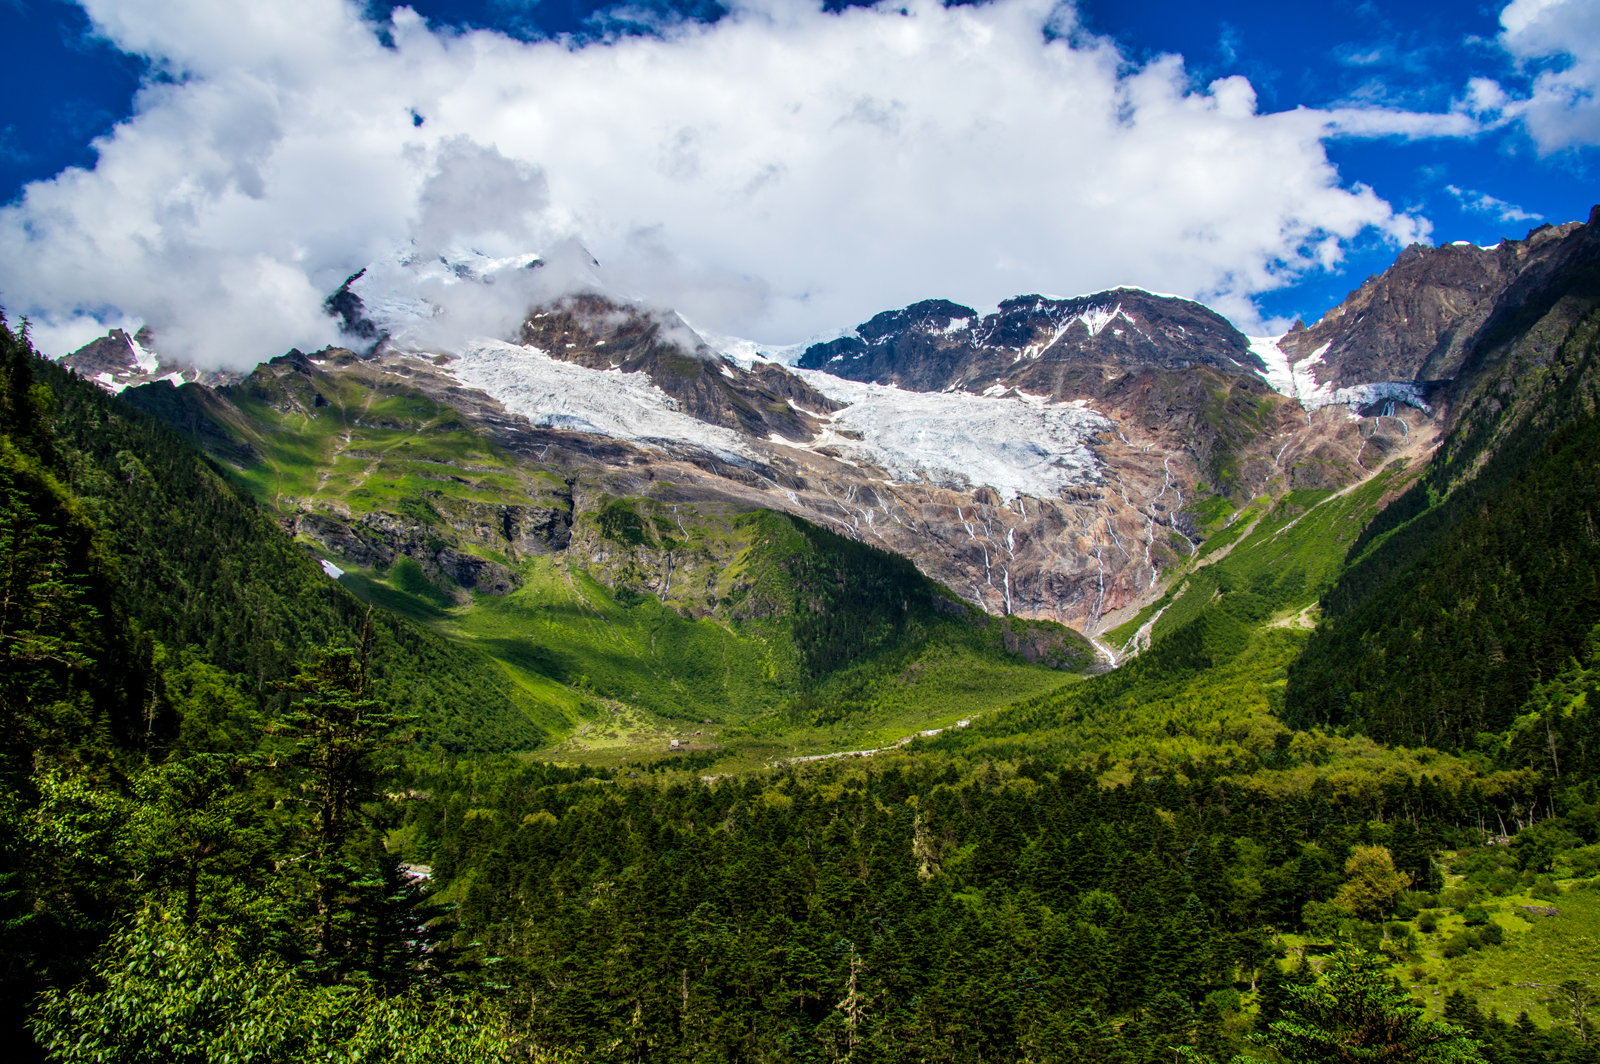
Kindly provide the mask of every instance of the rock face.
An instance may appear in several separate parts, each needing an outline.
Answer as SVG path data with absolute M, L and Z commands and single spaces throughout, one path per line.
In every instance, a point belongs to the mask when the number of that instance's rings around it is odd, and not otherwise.
M 99 338 L 61 359 L 61 364 L 74 370 L 81 375 L 93 379 L 99 378 L 101 374 L 125 375 L 138 370 L 139 351 L 135 346 L 134 339 L 121 329 L 113 329 L 105 336 Z M 148 339 L 148 333 L 143 331 L 138 335 L 141 342 Z
M 1492 249 L 1459 243 L 1437 247 L 1415 245 L 1402 251 L 1392 268 L 1369 279 L 1309 329 L 1300 324 L 1277 343 L 1289 360 L 1318 383 L 1340 388 L 1382 381 L 1445 381 L 1456 377 L 1476 336 L 1513 285 L 1526 273 L 1541 274 L 1552 267 L 1568 237 L 1585 227 L 1579 222 L 1533 229 L 1523 241 L 1506 240 Z
M 144 326 L 133 337 L 120 329 L 113 329 L 108 334 L 61 358 L 60 363 L 113 392 L 163 379 L 179 382 L 200 381 L 210 384 L 223 384 L 239 379 L 239 375 L 231 372 L 203 371 L 191 365 L 164 359 L 150 349 L 153 339 L 150 329 Z
M 417 562 L 424 575 L 438 586 L 503 595 L 521 585 L 514 571 L 501 563 L 461 550 L 440 539 L 434 527 L 390 513 L 373 513 L 354 520 L 326 512 L 299 511 L 286 522 L 289 530 L 320 545 L 326 552 L 375 570 L 387 570 L 402 556 Z M 489 536 L 475 541 L 490 548 L 506 546 L 505 542 L 484 542 Z
M 1224 372 L 1239 373 L 1265 368 L 1244 336 L 1221 316 L 1193 301 L 1156 295 L 1138 289 L 1123 288 L 1070 299 L 1022 296 L 1002 302 L 998 311 L 982 318 L 970 308 L 942 300 L 923 301 L 901 310 L 885 312 L 858 326 L 854 334 L 808 348 L 796 365 L 859 381 L 891 384 L 918 391 L 1015 389 L 1060 400 L 1099 395 L 1107 382 L 1136 369 L 1186 370 L 1200 365 Z
M 1570 342 L 1585 329 L 1593 329 L 1595 308 L 1600 305 L 1600 208 L 1595 207 L 1587 225 L 1548 227 L 1541 232 L 1545 239 L 1500 297 L 1467 346 L 1459 375 L 1445 387 L 1442 398 L 1446 408 L 1452 454 L 1480 456 L 1490 452 L 1527 417 L 1534 416 L 1547 405 L 1554 383 L 1568 377 L 1585 357 L 1585 344 Z M 1593 368 L 1577 373 L 1565 387 L 1593 390 L 1599 386 Z M 1464 464 L 1463 476 L 1478 466 L 1476 461 Z

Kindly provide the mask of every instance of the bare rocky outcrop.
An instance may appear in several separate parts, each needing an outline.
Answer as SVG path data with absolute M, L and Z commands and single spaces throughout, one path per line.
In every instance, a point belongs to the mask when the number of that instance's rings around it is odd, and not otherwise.
M 1156 295 L 1139 289 L 1123 288 L 1065 300 L 1029 294 L 1005 301 L 995 313 L 981 317 L 972 309 L 944 300 L 925 301 L 897 311 L 887 311 L 858 326 L 853 334 L 808 348 L 797 364 L 803 368 L 820 369 L 854 380 L 896 385 L 918 391 L 941 391 L 955 386 L 976 391 L 1011 387 L 1061 400 L 1085 397 L 1098 390 L 1094 380 L 1113 380 L 1133 367 L 1184 370 L 1201 365 L 1228 372 L 1263 368 L 1242 334 L 1214 311 L 1190 300 Z
M 1581 222 L 1535 228 L 1523 240 L 1506 240 L 1491 249 L 1463 243 L 1440 246 L 1414 245 L 1403 250 L 1391 268 L 1372 276 L 1309 328 L 1301 324 L 1277 342 L 1291 362 L 1303 365 L 1317 382 L 1342 387 L 1381 381 L 1447 381 L 1459 375 L 1481 329 L 1506 303 L 1506 297 L 1525 275 L 1541 276 L 1560 265 L 1568 237 L 1585 228 Z

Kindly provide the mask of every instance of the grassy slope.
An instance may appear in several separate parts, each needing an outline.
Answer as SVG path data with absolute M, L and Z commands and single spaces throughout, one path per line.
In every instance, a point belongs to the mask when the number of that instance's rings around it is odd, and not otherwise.
M 1384 497 L 1414 478 L 1417 472 L 1392 465 L 1347 492 L 1295 490 L 1276 500 L 1258 497 L 1229 518 L 1212 515 L 1216 530 L 1203 544 L 1193 561 L 1170 578 L 1167 593 L 1102 638 L 1109 646 L 1123 648 L 1140 628 L 1160 611 L 1151 634 L 1157 640 L 1193 620 L 1207 605 L 1222 596 L 1228 598 L 1230 610 L 1248 621 L 1291 618 L 1316 602 L 1341 574 L 1345 554 L 1377 511 Z
M 968 611 L 903 561 L 771 515 L 742 517 L 630 498 L 602 500 L 597 510 L 575 514 L 574 537 L 598 540 L 611 560 L 592 572 L 563 555 L 510 559 L 468 541 L 456 545 L 516 569 L 523 586 L 508 596 L 477 595 L 460 608 L 406 559 L 379 573 L 340 559 L 345 586 L 364 599 L 495 659 L 528 712 L 547 732 L 564 739 L 558 756 L 587 760 L 660 755 L 675 736 L 690 750 L 731 742 L 745 761 L 885 744 L 1057 687 L 1068 675 L 1004 653 L 998 624 Z M 259 456 L 238 475 L 255 496 L 275 508 L 400 514 L 426 523 L 453 504 L 545 505 L 567 486 L 560 475 L 508 454 L 471 431 L 457 413 L 395 382 L 286 361 L 226 392 L 239 414 L 228 427 Z M 676 578 L 664 602 L 638 590 L 647 574 L 636 562 L 672 553 Z M 1088 663 L 1090 651 L 1072 638 L 1065 649 Z
M 335 505 L 357 515 L 377 511 L 403 512 L 425 494 L 473 502 L 512 505 L 536 503 L 544 493 L 565 487 L 560 477 L 549 471 L 525 468 L 512 456 L 471 431 L 458 413 L 398 384 L 369 382 L 348 374 L 286 373 L 272 381 L 252 379 L 226 393 L 246 418 L 244 435 L 265 460 L 240 470 L 240 478 L 259 499 L 278 507 Z M 316 395 L 328 404 L 317 406 Z
M 959 630 L 939 629 L 883 668 L 883 657 L 866 660 L 807 691 L 797 682 L 792 639 L 783 624 L 688 619 L 648 595 L 626 604 L 581 568 L 558 555 L 525 560 L 519 569 L 525 585 L 509 596 L 475 595 L 471 606 L 448 609 L 400 587 L 395 573 L 353 572 L 343 579 L 358 595 L 493 656 L 522 691 L 565 724 L 556 755 L 565 760 L 608 765 L 663 756 L 671 738 L 679 738 L 688 753 L 718 746 L 734 751 L 718 770 L 802 755 L 887 745 L 923 729 L 944 727 L 1076 680 L 1076 676 L 1004 656 Z
M 1567 890 L 1558 899 L 1537 898 L 1520 890 L 1493 898 L 1483 904 L 1491 919 L 1506 931 L 1503 945 L 1478 948 L 1454 959 L 1443 956 L 1443 943 L 1466 927 L 1464 916 L 1451 910 L 1440 911 L 1436 933 L 1420 935 L 1420 956 L 1396 966 L 1396 972 L 1419 1000 L 1437 1009 L 1452 991 L 1459 990 L 1478 999 L 1484 1010 L 1494 1008 L 1509 1019 L 1524 1011 L 1542 1025 L 1551 1022 L 1546 1006 L 1551 988 L 1569 979 L 1592 980 L 1600 967 L 1600 890 L 1593 889 L 1597 881 L 1587 880 L 1585 886 Z M 1537 915 L 1522 907 L 1556 908 L 1557 916 Z

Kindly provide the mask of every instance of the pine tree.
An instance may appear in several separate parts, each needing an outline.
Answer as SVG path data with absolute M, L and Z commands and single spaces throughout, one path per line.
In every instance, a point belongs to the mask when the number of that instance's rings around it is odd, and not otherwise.
M 304 772 L 303 790 L 311 812 L 310 850 L 303 857 L 314 881 L 315 947 L 320 967 L 342 967 L 348 952 L 338 925 L 351 914 L 341 902 L 364 877 L 353 852 L 363 817 L 362 806 L 377 797 L 378 753 L 410 738 L 401 731 L 416 719 L 392 712 L 384 702 L 374 698 L 366 662 L 364 633 L 362 653 L 330 644 L 320 650 L 287 687 L 301 696 L 291 709 L 268 727 L 269 733 L 294 740 L 288 763 Z

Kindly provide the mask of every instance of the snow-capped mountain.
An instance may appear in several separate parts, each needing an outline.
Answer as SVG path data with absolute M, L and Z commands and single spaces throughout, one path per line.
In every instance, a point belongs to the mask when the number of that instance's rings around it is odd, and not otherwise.
M 643 492 L 730 509 L 780 508 L 911 557 L 928 573 L 989 610 L 1064 620 L 1090 632 L 1106 630 L 1161 590 L 1166 575 L 1195 554 L 1211 518 L 1265 493 L 1347 487 L 1397 459 L 1427 455 L 1503 321 L 1546 298 L 1539 278 L 1580 269 L 1600 231 L 1594 224 L 1545 228 L 1495 248 L 1410 249 L 1317 323 L 1274 338 L 1249 338 L 1200 303 L 1126 287 L 1069 299 L 1019 296 L 989 315 L 940 299 L 881 314 L 832 340 L 782 350 L 700 334 L 675 313 L 607 294 L 597 263 L 575 244 L 542 256 L 395 258 L 356 274 L 328 299 L 352 349 L 276 360 L 236 387 L 315 419 L 318 396 L 344 378 L 456 409 L 477 432 L 569 485 L 571 505 Z M 161 383 L 128 394 L 192 435 L 221 459 L 246 466 L 256 452 L 231 440 L 244 420 L 227 387 L 195 392 Z M 111 387 L 151 380 L 183 382 L 149 354 L 160 338 L 112 335 L 69 357 L 75 366 Z M 331 549 L 352 542 L 352 517 L 309 504 L 299 528 Z M 398 513 L 360 518 L 395 539 L 401 553 L 429 538 Z M 492 338 L 461 331 L 461 321 L 496 323 Z M 472 560 L 454 547 L 453 573 Z M 551 549 L 580 549 L 556 536 Z

